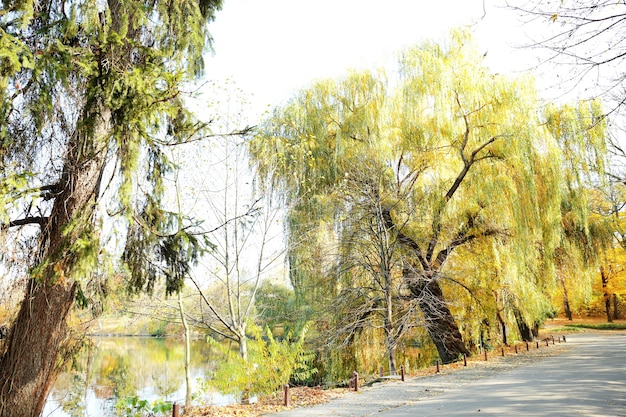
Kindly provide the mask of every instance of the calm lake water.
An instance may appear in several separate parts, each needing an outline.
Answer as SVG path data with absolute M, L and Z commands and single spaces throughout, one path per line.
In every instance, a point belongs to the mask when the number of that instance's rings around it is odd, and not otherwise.
M 136 396 L 150 401 L 163 400 L 184 404 L 185 392 L 184 359 L 184 345 L 182 339 L 139 337 L 95 337 L 91 339 L 91 347 L 82 352 L 70 369 L 59 376 L 44 408 L 43 417 L 100 417 L 117 416 L 116 405 L 120 399 Z M 206 342 L 194 341 L 191 346 L 191 365 L 192 391 L 200 404 L 225 405 L 233 401 L 233 396 L 225 396 L 213 391 L 204 391 L 200 383 L 215 368 L 218 355 Z

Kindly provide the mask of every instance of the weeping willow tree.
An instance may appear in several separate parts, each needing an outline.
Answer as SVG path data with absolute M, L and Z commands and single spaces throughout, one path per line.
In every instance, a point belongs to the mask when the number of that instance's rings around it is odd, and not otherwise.
M 402 276 L 406 290 L 421 312 L 425 326 L 443 362 L 455 361 L 461 354 L 469 354 L 446 293 L 457 284 L 464 284 L 450 275 L 454 265 L 472 262 L 469 249 L 492 241 L 506 247 L 512 280 L 519 280 L 519 288 L 550 288 L 555 276 L 554 255 L 562 236 L 563 156 L 557 136 L 561 133 L 547 129 L 532 80 L 524 77 L 516 79 L 489 73 L 466 31 L 455 31 L 445 44 L 428 42 L 401 53 L 398 77 L 392 84 L 382 75 L 369 72 L 354 73 L 342 80 L 320 82 L 295 96 L 288 104 L 275 110 L 251 145 L 252 155 L 262 175 L 271 176 L 287 198 L 296 198 L 303 203 L 294 208 L 293 218 L 306 219 L 309 225 L 350 218 L 358 203 L 347 205 L 336 204 L 345 179 L 360 175 L 365 164 L 379 167 L 387 181 L 371 181 L 371 186 L 379 187 L 386 230 L 393 232 L 402 265 Z M 592 138 L 580 131 L 567 138 L 582 148 L 597 146 L 603 134 L 598 133 Z M 569 196 L 580 206 L 585 204 L 583 193 Z M 596 124 L 589 127 L 593 132 L 603 127 Z M 339 241 L 343 238 L 340 228 L 336 228 Z M 292 232 L 303 224 L 291 224 Z M 316 240 L 311 245 L 324 245 Z
M 105 213 L 117 216 L 129 239 L 122 254 L 134 289 L 151 289 L 157 277 L 166 277 L 168 293 L 180 289 L 182 278 L 198 253 L 199 244 L 179 215 L 162 209 L 163 178 L 173 167 L 163 149 L 203 134 L 204 128 L 184 107 L 181 86 L 202 73 L 202 53 L 211 42 L 206 27 L 221 4 L 221 0 L 143 1 L 128 0 L 30 1 L 5 0 L 0 11 L 0 191 L 0 220 L 5 254 L 20 253 L 26 267 L 12 271 L 14 275 L 28 274 L 27 290 L 0 356 L 0 416 L 39 416 L 61 363 L 71 353 L 67 318 L 76 300 L 87 305 L 87 287 L 97 270 L 106 275 L 103 262 L 110 247 Z M 106 283 L 96 285 L 106 292 Z
M 592 196 L 596 190 L 606 188 L 607 184 L 606 169 L 606 145 L 607 121 L 599 100 L 581 101 L 576 105 L 565 105 L 560 107 L 548 106 L 545 111 L 546 126 L 557 140 L 562 151 L 563 177 L 563 193 L 561 205 L 561 239 L 555 254 L 555 265 L 557 277 L 557 289 L 554 293 L 561 297 L 562 310 L 568 318 L 572 319 L 573 309 L 579 309 L 590 300 L 592 285 L 599 273 L 600 255 L 613 244 L 613 230 L 610 226 L 611 216 L 598 216 L 593 214 L 593 205 Z

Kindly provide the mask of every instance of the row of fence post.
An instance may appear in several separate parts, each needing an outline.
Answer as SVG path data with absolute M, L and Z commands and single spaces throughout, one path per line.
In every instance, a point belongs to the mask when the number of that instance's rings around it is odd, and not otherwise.
M 359 375 L 357 371 L 353 371 L 353 376 L 350 380 L 349 386 L 355 391 L 359 392 Z M 284 401 L 283 403 L 285 407 L 289 407 L 290 403 L 289 398 L 289 384 L 284 384 Z M 172 412 L 172 417 L 180 417 L 180 406 L 174 402 Z M 404 366 L 400 366 L 400 377 L 401 381 L 405 381 L 405 373 Z M 555 343 L 555 339 L 553 335 L 552 337 L 543 339 L 548 347 L 549 346 L 549 342 L 551 339 L 553 346 Z M 440 361 L 436 359 L 436 373 L 440 373 Z M 467 355 L 463 353 L 463 365 L 467 367 Z M 558 342 L 561 343 L 561 341 L 566 342 L 565 336 L 558 336 Z M 486 348 L 484 351 L 484 360 L 488 361 L 488 356 Z M 526 350 L 530 351 L 529 342 L 526 342 Z M 518 345 L 516 344 L 514 348 L 516 355 L 518 352 Z M 380 377 L 384 376 L 382 366 L 380 369 Z M 539 341 L 536 341 L 536 348 L 539 349 Z M 505 351 L 503 347 L 501 353 L 505 357 Z
M 351 388 L 353 387 L 355 391 L 358 391 L 358 373 L 354 371 L 350 386 Z M 546 346 L 550 346 L 549 345 L 550 340 L 554 346 L 555 340 L 554 335 L 550 338 L 541 339 L 546 342 Z M 440 361 L 437 359 L 435 362 L 435 372 L 440 374 Z M 463 353 L 463 366 L 467 366 L 467 355 Z M 558 336 L 558 343 L 561 343 L 561 341 L 566 342 L 565 336 Z M 486 349 L 483 352 L 485 362 L 488 361 L 488 353 Z M 405 367 L 401 366 L 401 380 L 404 381 L 404 368 Z M 516 343 L 514 346 L 515 355 L 519 353 L 518 346 Z M 529 342 L 526 342 L 526 350 L 529 352 L 530 348 Z M 501 350 L 501 356 L 504 357 L 505 355 L 505 350 L 503 347 Z M 383 368 L 381 365 L 380 370 L 380 376 L 383 377 Z M 540 346 L 540 342 L 536 340 L 536 348 L 538 349 Z

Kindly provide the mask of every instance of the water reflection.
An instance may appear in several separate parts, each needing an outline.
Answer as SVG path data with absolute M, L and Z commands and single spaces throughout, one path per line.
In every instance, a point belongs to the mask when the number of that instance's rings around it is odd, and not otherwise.
M 98 337 L 91 339 L 91 346 L 83 351 L 68 370 L 59 376 L 44 408 L 43 416 L 55 417 L 116 416 L 116 405 L 119 399 L 134 396 L 151 401 L 159 399 L 169 401 L 183 403 L 185 396 L 184 357 L 184 345 L 181 339 L 136 337 Z M 216 353 L 212 352 L 208 343 L 194 340 L 191 347 L 191 361 L 192 393 L 199 390 L 197 379 L 202 379 L 214 370 Z M 231 402 L 233 398 L 214 392 L 205 392 L 200 395 L 198 402 L 222 405 Z

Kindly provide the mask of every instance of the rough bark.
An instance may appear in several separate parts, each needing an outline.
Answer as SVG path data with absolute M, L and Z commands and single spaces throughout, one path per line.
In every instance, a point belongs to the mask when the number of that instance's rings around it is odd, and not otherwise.
M 41 414 L 49 391 L 63 361 L 62 352 L 68 348 L 69 336 L 67 318 L 73 305 L 77 285 L 72 273 L 73 261 L 68 249 L 89 225 L 94 210 L 101 174 L 105 164 L 104 151 L 98 147 L 98 138 L 110 131 L 110 116 L 101 110 L 94 119 L 95 123 L 92 129 L 78 130 L 68 141 L 63 171 L 58 184 L 60 192 L 55 199 L 48 221 L 41 229 L 39 239 L 41 251 L 38 263 L 43 267 L 39 274 L 31 278 L 18 314 L 12 325 L 6 349 L 0 361 L 0 417 L 35 417 Z M 78 217 L 88 222 L 74 225 L 72 229 L 67 228 Z M 85 116 L 92 117 L 96 109 L 92 107 Z
M 513 310 L 518 330 L 523 341 L 527 342 L 531 342 L 534 338 L 532 330 L 522 315 L 518 308 L 514 308 Z
M 456 361 L 464 354 L 468 356 L 471 354 L 465 345 L 461 334 L 455 319 L 447 305 L 443 292 L 435 276 L 429 277 L 416 271 L 414 268 L 405 268 L 403 272 L 406 281 L 413 296 L 418 300 L 418 304 L 424 316 L 427 331 L 436 347 L 441 360 L 443 364 L 451 363 Z
M 407 262 L 403 268 L 403 278 L 413 298 L 415 298 L 424 317 L 426 329 L 437 349 L 442 363 L 446 364 L 456 361 L 464 354 L 469 356 L 470 352 L 466 347 L 456 321 L 449 308 L 438 280 L 445 261 L 450 252 L 457 246 L 467 241 L 465 237 L 457 239 L 455 245 L 449 247 L 434 255 L 435 239 L 431 240 L 425 256 L 417 243 L 412 239 L 396 228 L 389 210 L 383 210 L 382 214 L 388 230 L 396 229 L 398 235 L 397 239 L 400 244 L 414 253 L 420 265 L 412 265 Z
M 23 302 L 17 318 L 12 328 L 6 351 L 0 362 L 0 380 L 3 384 L 0 388 L 0 416 L 5 417 L 14 416 L 35 417 L 41 414 L 52 382 L 58 371 L 60 347 L 67 342 L 67 330 L 66 319 L 74 300 L 75 282 L 62 282 L 55 285 L 48 285 L 31 280 L 25 298 L 29 302 Z

